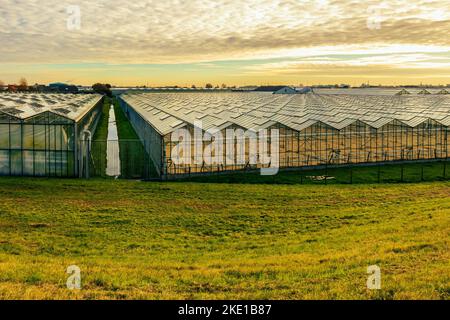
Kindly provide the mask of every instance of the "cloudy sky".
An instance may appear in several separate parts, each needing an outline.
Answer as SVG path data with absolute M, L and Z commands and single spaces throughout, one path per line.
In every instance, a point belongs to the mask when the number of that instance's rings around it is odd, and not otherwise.
M 357 86 L 363 82 L 389 84 L 408 84 L 419 83 L 450 84 L 450 0 L 433 1 L 425 0 L 356 1 L 312 0 L 130 0 L 0 0 L 0 79 L 11 84 L 24 75 L 30 83 L 60 81 L 89 85 L 96 81 L 109 82 L 118 85 L 203 85 L 207 82 L 232 85 L 281 83 L 290 84 L 349 83 Z

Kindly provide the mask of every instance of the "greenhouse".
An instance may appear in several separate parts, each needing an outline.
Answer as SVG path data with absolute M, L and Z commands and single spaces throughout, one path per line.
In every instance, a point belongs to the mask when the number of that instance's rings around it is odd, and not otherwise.
M 102 97 L 97 95 L 45 94 L 8 94 L 0 94 L 0 175 L 29 176 L 47 176 L 70 177 L 78 176 L 79 169 L 77 160 L 80 152 L 79 138 L 85 130 L 94 131 L 101 108 Z
M 272 164 L 254 161 L 263 157 L 260 150 L 252 149 L 251 132 L 267 131 L 267 149 L 271 151 L 272 131 L 278 131 L 277 149 L 279 168 L 327 166 L 441 159 L 447 159 L 449 153 L 450 97 L 443 95 L 395 95 L 379 94 L 375 95 L 355 94 L 329 94 L 315 93 L 284 95 L 275 95 L 264 93 L 230 93 L 155 93 L 123 94 L 119 99 L 122 108 L 129 118 L 161 176 L 167 177 L 190 174 L 261 168 Z M 203 148 L 203 160 L 194 159 L 199 145 Z M 190 133 L 189 140 L 180 136 L 181 128 Z M 216 132 L 224 139 L 218 145 Z M 183 162 L 175 161 L 181 156 L 185 157 Z M 194 135 L 201 128 L 202 136 Z M 239 139 L 237 132 L 244 133 Z M 231 156 L 222 150 L 231 151 Z

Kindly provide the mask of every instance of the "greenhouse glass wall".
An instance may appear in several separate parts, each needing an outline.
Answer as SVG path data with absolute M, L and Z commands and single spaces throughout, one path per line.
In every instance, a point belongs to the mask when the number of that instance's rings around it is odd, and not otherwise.
M 118 101 L 133 125 L 161 176 L 174 177 L 202 173 L 210 173 L 267 167 L 271 166 L 270 162 L 254 161 L 262 158 L 266 154 L 271 157 L 272 132 L 278 132 L 277 149 L 279 168 L 328 166 L 442 159 L 447 159 L 449 155 L 450 121 L 450 96 L 432 94 L 408 96 L 381 94 L 376 95 L 317 93 L 278 95 L 263 93 L 134 93 L 122 95 Z M 266 129 L 267 151 L 263 155 L 257 145 L 252 147 L 252 132 L 257 134 Z M 201 142 L 202 161 L 196 161 L 195 155 Z M 186 129 L 190 134 L 187 141 L 179 129 Z M 180 157 L 188 157 L 191 161 L 179 161 Z M 199 136 L 194 133 L 199 130 L 203 133 Z
M 0 94 L 0 175 L 25 176 L 44 176 L 73 177 L 78 175 L 78 158 L 80 145 L 78 141 L 83 131 L 88 130 L 94 131 L 101 108 L 102 97 L 98 95 L 36 94 L 5 94 Z

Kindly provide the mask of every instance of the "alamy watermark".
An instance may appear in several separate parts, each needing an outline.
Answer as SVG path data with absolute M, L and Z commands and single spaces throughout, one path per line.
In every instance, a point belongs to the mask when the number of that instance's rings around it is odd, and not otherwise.
M 225 129 L 225 136 L 220 128 L 214 127 L 207 130 L 203 133 L 203 129 L 202 121 L 195 121 L 194 124 L 193 136 L 189 129 L 183 128 L 176 129 L 172 132 L 171 139 L 175 144 L 171 151 L 171 159 L 175 165 L 202 165 L 206 166 L 219 165 L 225 166 L 242 165 L 261 165 L 261 175 L 276 175 L 279 170 L 279 144 L 279 129 L 271 129 L 269 134 L 267 129 L 252 130 L 236 129 Z
M 71 275 L 67 278 L 66 285 L 69 290 L 80 290 L 81 288 L 81 270 L 78 266 L 74 265 L 72 265 L 67 268 L 66 273 Z
M 376 265 L 372 265 L 367 267 L 367 272 L 369 276 L 367 280 L 367 288 L 370 290 L 380 290 L 381 288 L 381 268 Z
M 81 30 L 81 10 L 80 6 L 76 5 L 70 5 L 66 7 L 66 12 L 68 16 L 66 22 L 67 30 L 72 31 Z
M 368 15 L 369 15 L 367 19 L 367 28 L 370 30 L 380 30 L 381 28 L 381 22 L 383 21 L 383 17 L 381 13 L 382 6 L 370 6 L 367 10 Z

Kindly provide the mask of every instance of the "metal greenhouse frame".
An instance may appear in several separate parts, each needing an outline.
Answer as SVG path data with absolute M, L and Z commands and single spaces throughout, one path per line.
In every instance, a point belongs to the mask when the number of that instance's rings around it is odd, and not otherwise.
M 279 133 L 279 168 L 328 166 L 442 159 L 449 158 L 450 97 L 441 95 L 413 96 L 323 94 L 310 93 L 302 95 L 276 95 L 260 93 L 142 93 L 138 94 L 124 94 L 119 98 L 120 104 L 134 127 L 161 176 L 169 178 L 184 175 L 262 168 L 268 165 L 253 164 L 248 160 L 252 154 L 248 137 L 240 141 L 245 141 L 244 147 L 245 161 L 236 164 L 236 151 L 231 162 L 225 157 L 217 160 L 211 152 L 212 160 L 201 163 L 174 164 L 172 151 L 181 143 L 178 138 L 174 142 L 171 135 L 181 128 L 186 128 L 194 137 L 194 129 L 197 122 L 201 120 L 203 133 L 212 129 L 220 130 L 224 139 L 223 149 L 227 148 L 225 141 L 233 141 L 235 151 L 240 147 L 235 136 L 229 136 L 229 129 L 256 130 L 266 129 L 269 136 L 272 130 L 277 129 Z M 194 145 L 199 142 L 193 138 L 190 142 L 190 154 L 194 155 Z M 204 141 L 204 148 L 214 142 Z
M 0 175 L 25 176 L 41 176 L 74 177 L 79 175 L 79 166 L 80 146 L 79 139 L 84 130 L 94 130 L 101 110 L 102 97 L 98 95 L 68 95 L 46 94 L 0 94 Z

